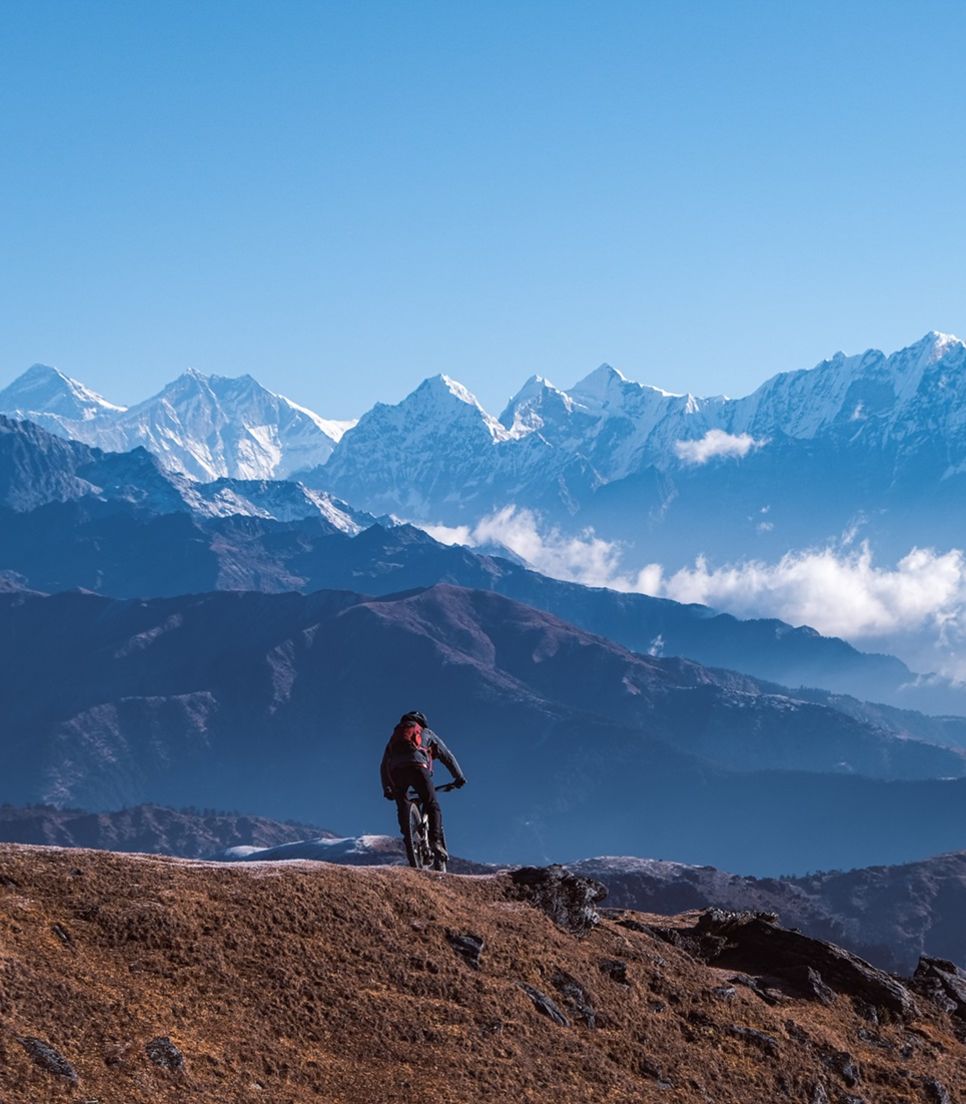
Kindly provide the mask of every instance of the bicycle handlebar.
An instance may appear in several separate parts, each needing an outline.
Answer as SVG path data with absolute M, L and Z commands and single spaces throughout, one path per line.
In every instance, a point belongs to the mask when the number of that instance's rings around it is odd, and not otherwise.
M 437 794 L 451 791 L 460 787 L 458 787 L 455 781 L 454 781 L 434 787 Z M 407 787 L 407 796 L 411 798 L 416 797 L 415 792 L 411 787 Z

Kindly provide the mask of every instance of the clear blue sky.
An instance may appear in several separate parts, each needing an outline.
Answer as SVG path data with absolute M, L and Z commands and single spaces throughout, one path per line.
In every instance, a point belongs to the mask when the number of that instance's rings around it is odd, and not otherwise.
M 744 393 L 777 370 L 808 366 L 838 349 L 895 348 L 934 328 L 966 334 L 966 3 L 950 2 L 645 2 L 403 2 L 126 2 L 10 0 L 0 7 L 0 304 L 0 384 L 36 360 L 55 364 L 121 402 L 143 397 L 187 366 L 223 374 L 248 373 L 333 417 L 357 415 L 378 399 L 395 401 L 430 373 L 454 374 L 494 409 L 534 371 L 567 386 L 606 359 L 633 377 L 681 391 Z

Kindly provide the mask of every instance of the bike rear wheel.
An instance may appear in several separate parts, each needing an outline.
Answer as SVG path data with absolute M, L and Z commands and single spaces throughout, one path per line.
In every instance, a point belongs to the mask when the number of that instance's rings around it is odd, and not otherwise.
M 426 864 L 426 852 L 423 828 L 423 821 L 421 812 L 416 802 L 410 801 L 408 807 L 408 814 L 404 836 L 406 852 L 410 866 L 421 870 Z

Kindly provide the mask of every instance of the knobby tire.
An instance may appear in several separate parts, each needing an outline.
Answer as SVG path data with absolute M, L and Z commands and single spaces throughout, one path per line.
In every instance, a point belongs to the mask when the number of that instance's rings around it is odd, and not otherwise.
M 422 869 L 425 865 L 425 858 L 422 835 L 422 816 L 416 801 L 409 802 L 407 824 L 404 839 L 407 857 L 411 866 L 417 869 Z

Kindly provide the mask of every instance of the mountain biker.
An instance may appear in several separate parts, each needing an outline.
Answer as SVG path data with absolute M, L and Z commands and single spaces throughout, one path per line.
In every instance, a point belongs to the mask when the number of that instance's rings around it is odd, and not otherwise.
M 404 837 L 407 832 L 409 812 L 408 792 L 411 786 L 419 797 L 427 815 L 429 826 L 429 841 L 438 863 L 445 863 L 448 857 L 442 825 L 442 816 L 432 777 L 433 759 L 439 759 L 452 775 L 456 789 L 463 786 L 466 780 L 458 762 L 440 738 L 430 729 L 425 714 L 419 711 L 412 711 L 403 715 L 395 727 L 386 747 L 381 764 L 381 777 L 385 799 L 396 801 L 399 825 Z

